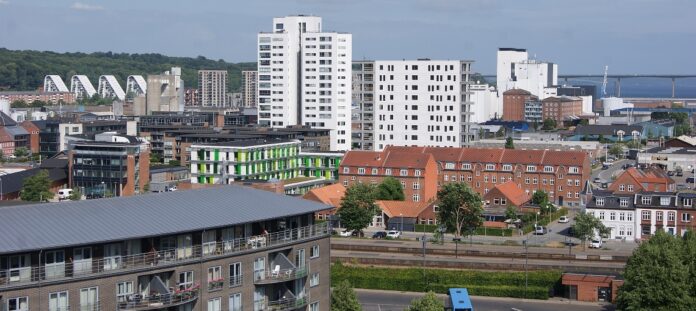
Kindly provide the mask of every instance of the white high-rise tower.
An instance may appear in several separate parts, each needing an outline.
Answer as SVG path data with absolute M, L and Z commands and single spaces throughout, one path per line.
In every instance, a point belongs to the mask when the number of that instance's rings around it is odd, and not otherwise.
M 321 17 L 300 15 L 273 19 L 273 31 L 258 33 L 258 123 L 262 125 L 279 128 L 298 125 L 331 130 L 330 150 L 351 150 L 351 80 L 352 38 L 351 34 L 331 32 L 322 32 L 322 21 Z

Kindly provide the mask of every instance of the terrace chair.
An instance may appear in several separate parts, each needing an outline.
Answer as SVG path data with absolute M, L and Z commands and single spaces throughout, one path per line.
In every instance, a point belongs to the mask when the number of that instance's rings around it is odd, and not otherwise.
M 274 269 L 272 271 L 272 277 L 278 277 L 280 272 L 280 265 L 275 265 Z

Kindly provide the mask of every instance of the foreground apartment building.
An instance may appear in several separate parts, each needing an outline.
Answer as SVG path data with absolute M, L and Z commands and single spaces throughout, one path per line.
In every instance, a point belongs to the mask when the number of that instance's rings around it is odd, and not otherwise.
M 376 175 L 380 177 L 391 176 L 401 180 L 410 190 L 412 182 L 406 178 L 414 178 L 426 171 L 409 170 L 416 165 L 414 161 L 422 154 L 431 154 L 436 162 L 437 179 L 430 182 L 437 183 L 437 188 L 448 182 L 465 182 L 475 191 L 484 196 L 497 185 L 513 180 L 525 193 L 530 194 L 537 190 L 543 190 L 548 194 L 551 201 L 560 205 L 579 206 L 582 199 L 580 195 L 586 182 L 590 177 L 591 166 L 587 153 L 580 151 L 524 150 L 496 148 L 457 148 L 435 147 L 401 147 L 389 146 L 381 152 L 371 152 L 370 156 L 364 151 L 349 151 L 339 170 L 339 180 L 346 185 L 370 178 Z M 383 162 L 396 163 L 387 170 Z M 352 161 L 357 156 L 371 160 Z M 427 190 L 432 185 L 426 184 L 417 184 Z M 424 178 L 421 182 L 429 180 Z
M 359 109 L 354 118 L 354 137 L 358 149 L 382 151 L 387 145 L 408 146 L 416 145 L 421 146 L 458 147 L 469 141 L 469 132 L 472 118 L 471 95 L 469 88 L 472 61 L 446 61 L 422 59 L 410 61 L 353 61 L 353 86 L 354 100 L 358 103 Z
M 3 233 L 0 242 L 0 306 L 7 311 L 32 310 L 64 311 L 73 310 L 272 310 L 329 310 L 329 231 L 326 224 L 314 224 L 313 214 L 328 207 L 318 203 L 239 186 L 222 186 L 203 189 L 120 198 L 20 206 L 0 208 L 0 229 Z

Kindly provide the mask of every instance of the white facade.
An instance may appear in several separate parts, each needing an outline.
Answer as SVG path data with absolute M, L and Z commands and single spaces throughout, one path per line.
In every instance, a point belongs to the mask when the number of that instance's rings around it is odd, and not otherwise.
M 548 97 L 555 96 L 554 92 L 547 88 L 558 84 L 558 65 L 553 63 L 543 62 L 529 59 L 527 51 L 523 49 L 502 48 L 498 50 L 497 59 L 497 85 L 499 101 L 502 103 L 503 98 L 502 94 L 506 91 L 514 88 L 521 89 L 528 91 L 542 100 Z
M 388 145 L 407 146 L 427 146 L 458 147 L 468 142 L 473 111 L 471 106 L 469 84 L 471 61 L 413 60 L 415 61 L 390 61 L 356 62 L 362 66 L 362 70 L 354 74 L 355 81 L 354 88 L 362 90 L 361 98 L 356 98 L 361 111 L 355 114 L 359 119 L 355 121 L 363 127 L 363 141 L 372 139 L 372 144 L 366 143 L 362 146 L 372 146 L 373 150 L 380 151 Z M 365 70 L 367 64 L 372 64 L 372 71 Z
M 98 94 L 103 98 L 116 98 L 119 100 L 125 100 L 125 93 L 120 85 L 116 79 L 114 75 L 103 75 L 99 77 L 98 88 Z
M 497 93 L 495 89 L 487 84 L 470 84 L 471 100 L 471 123 L 482 123 L 498 117 L 502 117 L 502 107 L 497 99 Z
M 675 235 L 679 234 L 681 237 L 686 231 L 678 232 L 676 226 L 680 213 L 675 209 L 666 208 L 664 209 L 636 208 L 636 214 L 637 218 L 636 225 L 638 229 L 636 233 L 636 239 L 646 238 L 655 234 L 659 227 L 670 235 Z
M 587 208 L 587 212 L 591 214 L 602 222 L 604 226 L 610 230 L 609 239 L 624 239 L 632 241 L 640 237 L 640 233 L 637 229 L 637 224 L 639 221 L 636 217 L 636 211 L 634 210 L 607 208 Z M 630 200 L 632 198 L 626 198 Z
M 145 95 L 147 91 L 147 83 L 143 76 L 139 75 L 131 75 L 127 77 L 126 90 L 126 94 L 131 93 L 134 97 L 136 96 Z
M 60 76 L 58 75 L 46 75 L 44 81 L 44 92 L 69 92 L 68 88 L 67 87 Z
M 273 32 L 258 34 L 258 83 L 257 91 L 259 124 L 279 128 L 296 125 L 309 126 L 313 128 L 331 129 L 330 150 L 350 150 L 351 146 L 351 80 L 352 36 L 348 34 L 331 32 L 322 32 L 322 18 L 313 16 L 289 16 L 273 19 Z

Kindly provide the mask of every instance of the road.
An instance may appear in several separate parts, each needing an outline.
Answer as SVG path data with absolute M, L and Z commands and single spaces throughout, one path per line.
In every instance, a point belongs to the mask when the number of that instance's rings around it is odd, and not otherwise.
M 615 161 L 607 170 L 602 170 L 601 167 L 593 171 L 591 175 L 591 180 L 593 183 L 595 179 L 599 177 L 602 182 L 612 182 L 612 177 L 617 175 L 623 172 L 623 165 L 631 163 L 635 164 L 635 160 L 622 159 Z M 601 185 L 596 185 L 599 186 Z
M 613 306 L 609 304 L 589 303 L 565 300 L 551 300 L 545 301 L 510 298 L 487 297 L 473 296 L 472 303 L 476 311 L 509 311 L 514 308 L 524 311 L 553 311 L 557 310 L 570 311 L 607 311 L 614 310 Z M 400 311 L 405 310 L 413 299 L 421 298 L 424 294 L 420 293 L 370 290 L 356 289 L 358 299 L 362 306 L 364 311 Z M 447 297 L 446 295 L 437 295 L 444 302 Z

